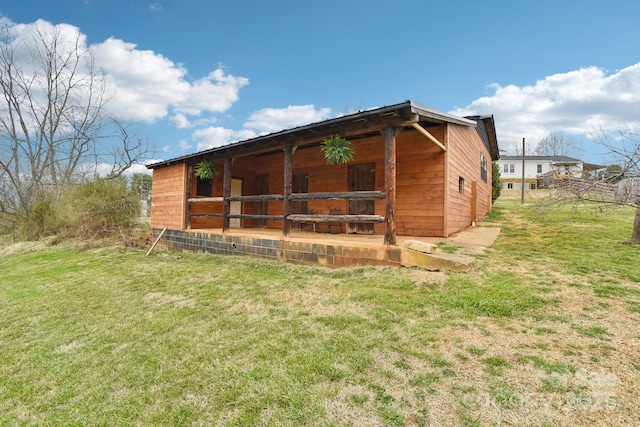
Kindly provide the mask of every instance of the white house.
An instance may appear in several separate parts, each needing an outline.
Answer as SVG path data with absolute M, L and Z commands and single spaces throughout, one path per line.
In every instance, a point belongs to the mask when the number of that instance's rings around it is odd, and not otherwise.
M 527 189 L 537 189 L 539 186 L 539 181 L 545 176 L 569 176 L 578 178 L 582 177 L 585 166 L 582 160 L 577 159 L 565 156 L 524 156 L 524 182 Z M 523 176 L 522 172 L 523 162 L 523 156 L 517 156 L 501 155 L 497 162 L 500 166 L 501 180 L 504 189 L 521 189 Z

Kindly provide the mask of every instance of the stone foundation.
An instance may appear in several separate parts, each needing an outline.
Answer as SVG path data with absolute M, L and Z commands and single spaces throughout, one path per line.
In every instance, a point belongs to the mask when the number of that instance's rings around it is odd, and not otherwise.
M 246 255 L 276 260 L 305 264 L 337 267 L 375 265 L 402 266 L 402 249 L 397 246 L 392 246 L 337 242 L 312 242 L 302 239 L 273 238 L 261 236 L 254 236 L 174 230 L 166 230 L 157 244 L 156 249 L 178 252 L 200 252 L 224 255 Z M 162 229 L 153 229 L 154 235 L 158 236 Z

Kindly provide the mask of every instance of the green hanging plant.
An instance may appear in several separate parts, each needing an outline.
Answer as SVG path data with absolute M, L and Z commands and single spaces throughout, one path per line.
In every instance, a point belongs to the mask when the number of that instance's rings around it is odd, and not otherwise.
M 321 149 L 328 164 L 343 164 L 352 160 L 355 153 L 350 141 L 337 135 L 335 135 L 323 141 Z
M 203 160 L 195 166 L 194 172 L 195 176 L 202 180 L 211 180 L 215 178 L 218 174 L 217 168 L 216 168 L 215 164 L 209 161 Z

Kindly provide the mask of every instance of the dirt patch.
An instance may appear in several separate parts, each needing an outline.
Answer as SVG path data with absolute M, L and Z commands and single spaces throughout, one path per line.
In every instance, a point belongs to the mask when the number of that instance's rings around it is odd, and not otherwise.
M 444 272 L 440 272 L 423 270 L 413 269 L 409 275 L 410 279 L 415 283 L 417 287 L 433 287 L 433 285 L 442 285 L 446 282 L 447 278 L 446 274 Z
M 196 304 L 195 300 L 181 295 L 173 295 L 162 293 L 149 293 L 144 296 L 143 300 L 146 304 L 157 307 L 168 305 L 172 305 L 178 308 L 194 308 Z

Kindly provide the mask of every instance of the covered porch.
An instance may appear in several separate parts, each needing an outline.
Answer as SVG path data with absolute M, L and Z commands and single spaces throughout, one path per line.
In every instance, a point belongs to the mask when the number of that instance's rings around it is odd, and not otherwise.
M 152 224 L 183 230 L 220 228 L 224 232 L 230 232 L 238 228 L 279 230 L 282 236 L 287 237 L 300 225 L 317 229 L 341 227 L 343 233 L 370 234 L 381 237 L 384 245 L 397 245 L 397 235 L 430 236 L 447 235 L 447 193 L 449 189 L 446 161 L 448 148 L 447 125 L 454 123 L 475 132 L 476 122 L 467 119 L 444 116 L 421 105 L 408 101 L 401 104 L 330 120 L 238 143 L 151 165 L 154 170 L 154 192 Z M 321 142 L 333 135 L 340 135 L 352 141 L 356 154 L 355 159 L 347 164 L 327 164 L 321 153 Z M 221 176 L 208 183 L 208 193 L 201 190 L 201 181 L 193 172 L 201 162 L 214 163 Z
M 450 115 L 411 101 L 401 103 L 348 115 L 247 140 L 152 164 L 153 184 L 151 224 L 156 235 L 163 233 L 160 245 L 172 250 L 229 254 L 247 254 L 288 261 L 311 263 L 336 267 L 362 265 L 418 265 L 432 269 L 441 269 L 430 264 L 433 258 L 446 259 L 446 253 L 432 254 L 433 245 L 475 223 L 491 210 L 491 181 L 487 171 L 487 159 L 496 157 L 498 152 L 492 116 L 463 118 Z M 323 154 L 326 143 L 335 136 L 348 139 L 356 154 L 347 162 L 329 162 Z M 200 172 L 204 165 L 216 172 L 203 176 Z M 414 249 L 408 250 L 407 240 L 413 241 Z

